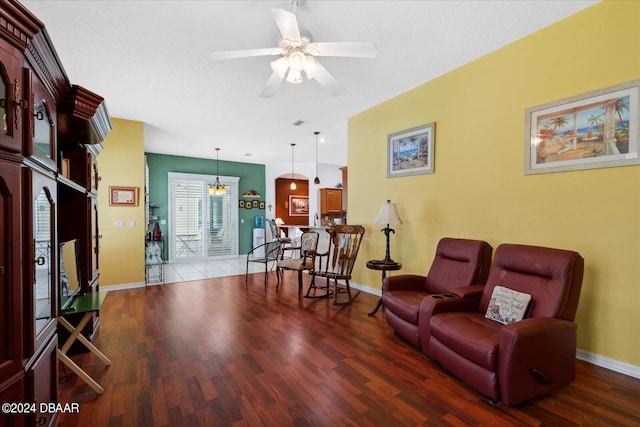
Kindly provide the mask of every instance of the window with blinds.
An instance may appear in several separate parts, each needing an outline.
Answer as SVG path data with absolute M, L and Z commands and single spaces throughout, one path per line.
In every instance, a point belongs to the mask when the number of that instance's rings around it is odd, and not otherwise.
M 220 177 L 221 182 L 227 190 L 225 194 L 210 194 L 208 188 L 215 180 L 215 176 L 169 173 L 169 199 L 170 203 L 169 220 L 169 259 L 176 259 L 238 256 L 238 228 L 237 223 L 238 177 Z

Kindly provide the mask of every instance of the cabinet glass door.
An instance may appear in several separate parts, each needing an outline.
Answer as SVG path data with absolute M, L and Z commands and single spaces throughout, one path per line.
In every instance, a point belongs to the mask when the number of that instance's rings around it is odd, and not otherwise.
M 15 54 L 6 49 L 6 45 L 0 39 L 0 56 L 3 60 L 0 63 L 0 147 L 13 152 L 20 152 L 23 144 L 22 135 L 22 119 L 24 114 L 15 101 L 20 98 L 23 83 L 22 80 L 19 54 Z M 9 49 L 13 51 L 16 49 Z
M 24 119 L 28 129 L 27 134 L 28 146 L 26 152 L 33 159 L 48 169 L 53 171 L 57 170 L 56 159 L 55 104 L 42 83 L 34 75 L 29 69 L 25 68 L 24 73 L 25 88 L 24 93 L 27 94 L 31 93 L 33 101 L 31 115 L 24 109 Z
M 34 146 L 34 152 L 38 152 L 43 156 L 50 159 L 52 158 L 53 150 L 53 121 L 46 101 L 42 100 L 35 103 L 34 108 L 33 142 Z
M 55 271 L 54 264 L 54 215 L 53 196 L 48 186 L 42 186 L 39 179 L 35 179 L 34 186 L 33 215 L 33 252 L 34 256 L 33 263 L 34 267 L 33 274 L 33 290 L 35 321 L 35 336 L 37 337 L 44 329 L 53 316 L 53 275 Z

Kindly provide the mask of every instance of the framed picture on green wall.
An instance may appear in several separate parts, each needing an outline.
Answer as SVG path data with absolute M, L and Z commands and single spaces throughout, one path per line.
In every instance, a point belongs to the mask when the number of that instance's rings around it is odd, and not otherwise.
M 532 107 L 526 110 L 525 157 L 525 174 L 531 174 L 632 165 L 640 164 L 638 146 L 640 79 L 630 82 Z
M 387 177 L 393 177 L 422 174 L 429 174 L 434 172 L 434 142 L 435 122 L 408 129 L 388 135 L 387 153 L 388 157 L 387 168 Z

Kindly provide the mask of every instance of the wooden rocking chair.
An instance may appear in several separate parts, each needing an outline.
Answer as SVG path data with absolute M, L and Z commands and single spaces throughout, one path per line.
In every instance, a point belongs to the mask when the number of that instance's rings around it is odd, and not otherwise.
M 315 283 L 315 277 L 321 277 L 326 279 L 326 293 L 322 297 L 329 297 L 331 283 L 333 283 L 333 288 L 334 304 L 349 304 L 359 293 L 359 291 L 352 297 L 349 282 L 365 229 L 360 225 L 336 225 L 327 230 L 329 234 L 329 245 L 327 251 L 321 253 L 317 252 L 316 257 L 315 268 L 308 272 L 313 276 L 312 281 L 306 295 L 308 297 L 315 297 L 310 294 L 312 291 L 316 292 L 318 288 Z M 348 297 L 347 301 L 338 302 L 338 293 L 346 293 Z M 339 281 L 345 282 L 339 285 Z

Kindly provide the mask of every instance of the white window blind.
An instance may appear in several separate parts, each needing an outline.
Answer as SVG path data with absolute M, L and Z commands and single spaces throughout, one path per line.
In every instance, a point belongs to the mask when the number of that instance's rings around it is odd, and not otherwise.
M 220 177 L 221 182 L 227 190 L 224 195 L 215 195 L 208 192 L 209 185 L 215 181 L 215 177 L 206 175 L 169 173 L 169 254 L 170 260 L 214 257 L 237 256 L 238 252 L 238 228 L 237 224 L 238 210 L 238 177 Z

